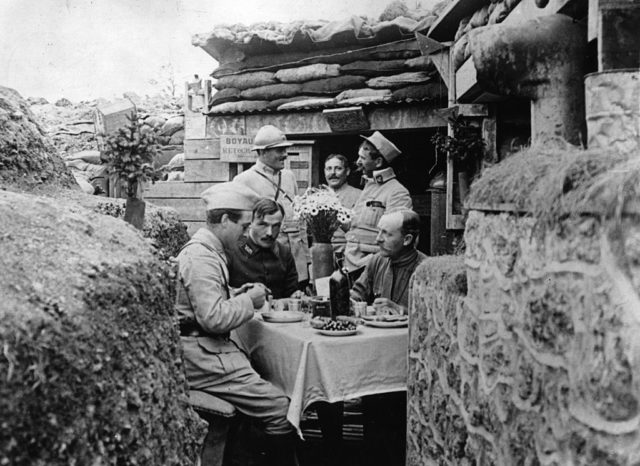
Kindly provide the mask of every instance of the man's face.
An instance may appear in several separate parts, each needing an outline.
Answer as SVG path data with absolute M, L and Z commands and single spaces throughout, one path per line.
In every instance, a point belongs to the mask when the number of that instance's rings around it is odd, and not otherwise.
M 357 166 L 363 171 L 368 174 L 370 174 L 379 167 L 379 162 L 377 159 L 381 156 L 377 150 L 372 144 L 365 140 L 361 145 L 358 152 L 358 158 L 356 162 Z
M 262 218 L 254 217 L 249 229 L 249 234 L 251 238 L 259 247 L 267 249 L 272 248 L 279 234 L 283 218 L 282 212 L 278 211 L 276 213 L 264 215 Z
M 411 237 L 408 235 L 403 235 L 401 230 L 403 218 L 401 213 L 397 212 L 384 215 L 380 218 L 378 226 L 379 231 L 375 241 L 380 248 L 380 254 L 385 257 L 389 257 L 393 259 L 400 257 L 405 250 L 405 247 L 411 243 Z
M 277 148 L 271 148 L 263 150 L 259 158 L 266 165 L 274 170 L 279 171 L 284 168 L 285 161 L 287 157 L 286 147 L 279 147 Z
M 240 238 L 246 234 L 251 223 L 252 213 L 249 211 L 243 211 L 240 218 L 236 223 L 227 218 L 227 222 L 224 222 L 224 234 L 219 237 L 225 246 L 229 246 L 235 244 Z
M 336 158 L 331 158 L 330 160 L 326 161 L 324 169 L 325 177 L 327 181 L 328 186 L 333 189 L 337 189 L 346 183 L 350 171 L 348 167 L 345 167 L 342 161 Z

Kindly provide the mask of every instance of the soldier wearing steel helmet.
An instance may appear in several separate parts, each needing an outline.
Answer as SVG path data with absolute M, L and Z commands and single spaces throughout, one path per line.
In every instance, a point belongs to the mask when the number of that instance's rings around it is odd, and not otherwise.
M 308 270 L 309 254 L 305 227 L 293 218 L 293 200 L 298 193 L 297 182 L 292 171 L 284 168 L 287 155 L 286 148 L 292 146 L 294 142 L 288 141 L 281 130 L 271 125 L 267 125 L 260 128 L 254 138 L 254 144 L 252 148 L 259 155 L 256 162 L 250 169 L 238 174 L 233 181 L 242 184 L 253 190 L 261 196 L 273 199 L 284 207 L 285 216 L 278 240 L 289 246 L 294 258 L 299 281 L 303 282 L 309 279 Z

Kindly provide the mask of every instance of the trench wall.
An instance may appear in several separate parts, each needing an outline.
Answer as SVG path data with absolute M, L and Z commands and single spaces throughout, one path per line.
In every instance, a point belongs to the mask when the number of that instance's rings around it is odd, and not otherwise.
M 629 216 L 607 224 L 590 215 L 564 220 L 545 231 L 531 218 L 508 213 L 470 212 L 465 232 L 466 248 L 464 267 L 468 287 L 466 295 L 439 290 L 424 281 L 426 262 L 418 272 L 412 287 L 409 368 L 408 465 L 584 465 L 591 464 L 624 465 L 640 464 L 639 405 L 640 381 L 640 220 Z

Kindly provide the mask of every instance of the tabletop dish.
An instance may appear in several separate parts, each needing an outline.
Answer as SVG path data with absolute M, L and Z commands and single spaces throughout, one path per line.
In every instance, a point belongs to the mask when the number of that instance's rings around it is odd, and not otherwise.
M 399 328 L 408 326 L 408 319 L 404 320 L 389 321 L 375 320 L 367 320 L 363 323 L 368 326 L 380 328 Z
M 274 323 L 291 323 L 298 322 L 302 321 L 304 317 L 304 313 L 300 312 L 290 311 L 272 311 L 268 312 L 261 312 L 262 317 L 265 322 Z
M 317 329 L 318 333 L 319 333 L 326 336 L 348 336 L 357 334 L 358 331 L 356 327 L 356 329 L 342 330 L 329 330 Z

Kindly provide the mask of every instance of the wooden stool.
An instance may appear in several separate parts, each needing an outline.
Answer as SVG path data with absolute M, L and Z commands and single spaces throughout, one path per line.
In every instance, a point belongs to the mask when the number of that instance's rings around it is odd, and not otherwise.
M 201 460 L 201 466 L 222 466 L 223 462 L 226 442 L 228 433 L 232 418 L 236 415 L 236 410 L 234 406 L 227 402 L 215 396 L 202 391 L 194 390 L 189 390 L 189 402 L 194 410 L 209 424 L 208 431 L 202 447 Z

